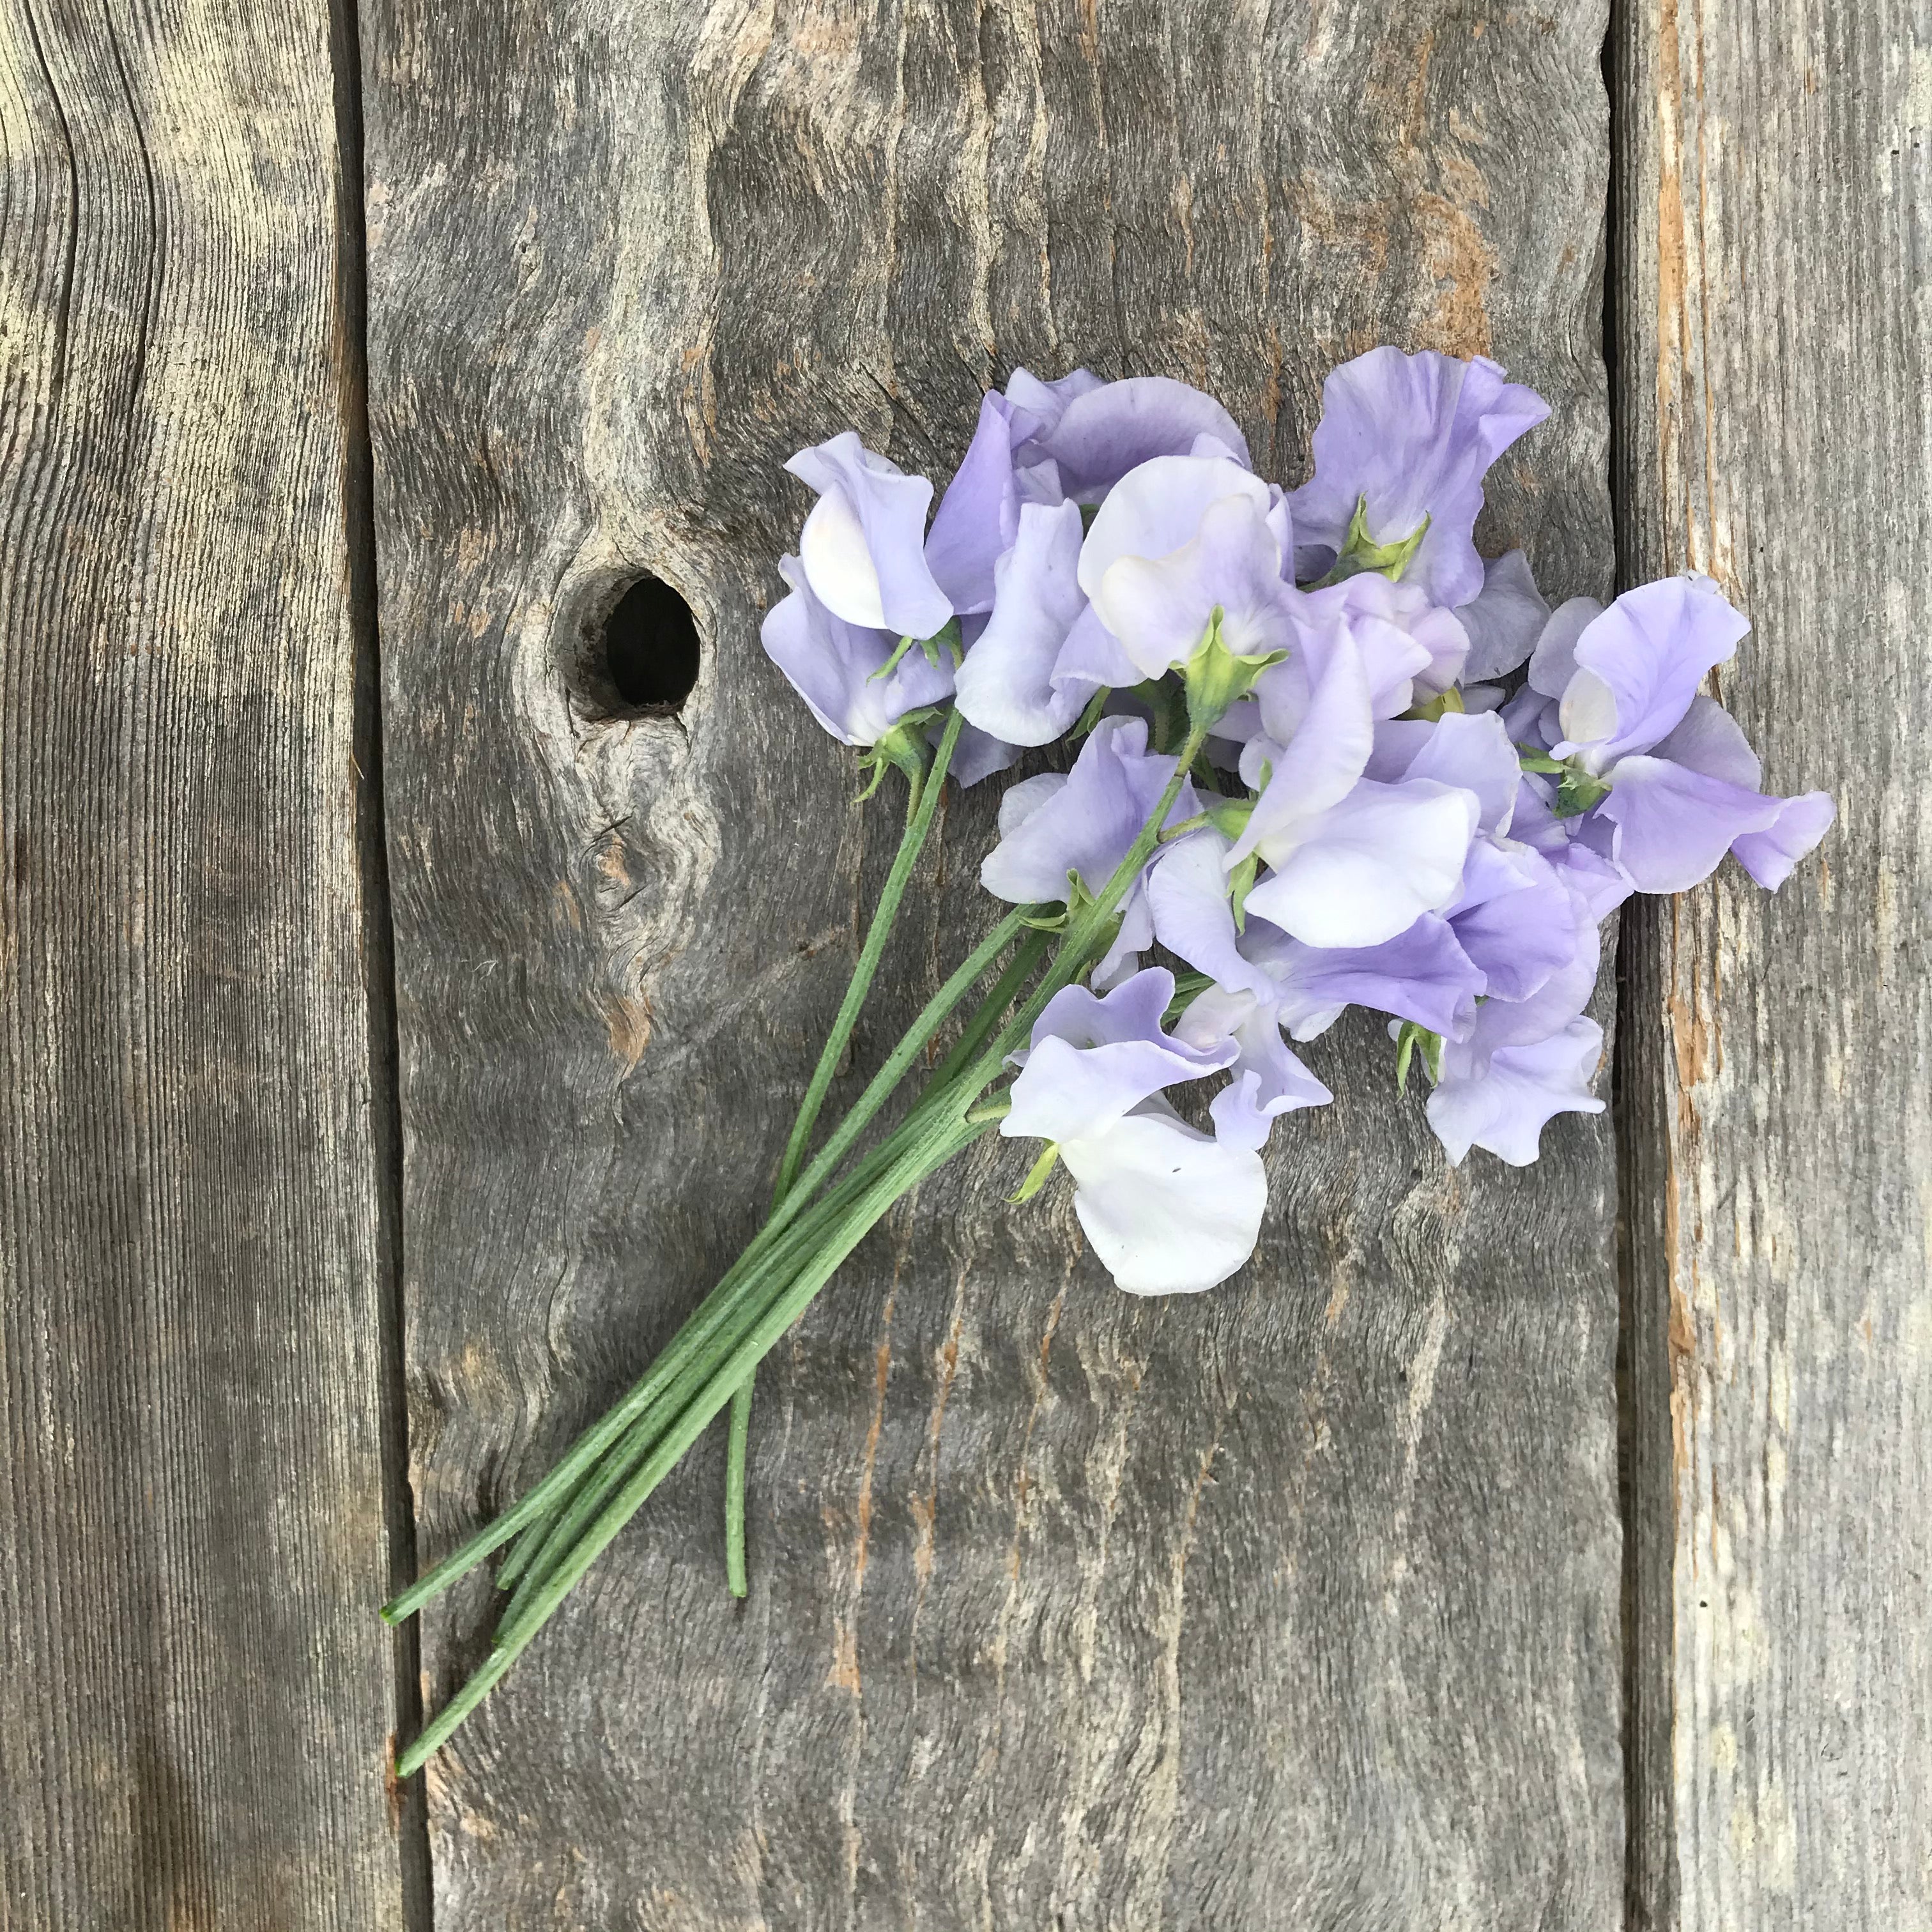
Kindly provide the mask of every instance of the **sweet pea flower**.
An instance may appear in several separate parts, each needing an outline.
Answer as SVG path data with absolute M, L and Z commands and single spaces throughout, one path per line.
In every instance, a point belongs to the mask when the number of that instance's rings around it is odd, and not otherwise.
M 1146 752 L 1147 722 L 1137 718 L 1103 718 L 1090 735 L 1070 774 L 1044 773 L 1010 788 L 1000 802 L 999 842 L 982 863 L 981 884 L 994 896 L 1014 904 L 1066 903 L 1076 882 L 1090 897 L 1100 895 L 1152 815 L 1178 761 Z M 1152 941 L 1152 925 L 1142 875 L 1121 901 L 1117 938 L 1094 974 L 1094 984 L 1104 986 L 1133 968 L 1138 953 Z M 1190 784 L 1184 782 L 1167 822 L 1173 824 L 1196 814 L 1199 808 Z
M 1342 635 L 1313 690 L 1305 714 L 1287 745 L 1258 737 L 1243 753 L 1243 775 L 1254 784 L 1266 772 L 1267 783 L 1228 860 L 1231 868 L 1252 853 L 1270 868 L 1246 896 L 1250 910 L 1312 946 L 1370 946 L 1396 937 L 1424 913 L 1442 910 L 1455 896 L 1482 808 L 1476 794 L 1462 787 L 1415 777 L 1389 784 L 1364 776 L 1375 742 L 1366 675 L 1352 638 Z
M 1451 608 L 1473 602 L 1484 590 L 1484 568 L 1472 542 L 1485 472 L 1504 450 L 1548 416 L 1548 406 L 1528 387 L 1509 383 L 1501 366 L 1483 357 L 1466 362 L 1426 351 L 1412 356 L 1384 346 L 1334 369 L 1324 383 L 1323 417 L 1313 436 L 1314 476 L 1290 498 L 1298 542 L 1332 556 L 1343 551 L 1359 506 L 1370 544 L 1396 547 L 1419 539 L 1402 572 L 1403 581 L 1420 586 L 1436 604 Z
M 873 746 L 909 712 L 944 700 L 952 690 L 952 674 L 944 662 L 934 667 L 918 649 L 906 651 L 889 675 L 878 675 L 898 648 L 900 639 L 890 632 L 850 623 L 831 610 L 814 595 L 800 559 L 787 556 L 778 566 L 790 592 L 765 616 L 760 639 L 766 653 L 785 674 L 821 725 L 844 744 Z
M 1098 503 L 1132 470 L 1153 458 L 1198 454 L 1216 454 L 1246 470 L 1250 455 L 1242 431 L 1220 403 L 1196 389 L 1168 377 L 1143 376 L 1103 383 L 1084 370 L 1057 384 L 1042 384 L 1023 370 L 1016 371 L 1006 391 L 1012 400 L 1040 419 L 1043 426 L 1017 452 L 1021 463 L 1052 460 L 1067 497 L 1079 503 Z
M 1468 656 L 1461 676 L 1472 682 L 1505 676 L 1528 661 L 1552 612 L 1535 584 L 1526 555 L 1520 548 L 1484 562 L 1482 590 L 1455 612 L 1469 640 Z
M 942 496 L 925 544 L 925 556 L 933 577 L 956 613 L 962 616 L 985 613 L 994 606 L 998 564 L 1019 539 L 1022 511 L 1028 504 L 1049 507 L 1066 501 L 1057 466 L 1048 458 L 1023 462 L 1018 453 L 1042 428 L 1046 418 L 1007 396 L 994 392 L 983 397 L 976 432 L 957 472 Z M 1048 390 L 1047 406 L 1054 402 Z
M 1162 456 L 1142 464 L 1122 478 L 1102 502 L 1081 548 L 1076 575 L 1100 622 L 1120 644 L 1138 680 L 1186 664 L 1217 608 L 1223 611 L 1222 640 L 1236 656 L 1262 656 L 1292 643 L 1295 590 L 1281 578 L 1286 519 L 1268 486 L 1225 455 Z
M 926 638 L 936 634 L 953 614 L 953 607 L 933 577 L 925 555 L 925 519 L 933 490 L 927 478 L 907 475 L 889 460 L 865 448 L 855 432 L 847 431 L 791 458 L 784 466 L 818 493 L 820 499 L 806 520 L 799 542 L 805 578 L 818 600 L 845 623 L 902 637 Z
M 1004 1136 L 1042 1138 L 1053 1144 L 1076 1181 L 1075 1212 L 1096 1252 L 1123 1290 L 1142 1294 L 1202 1292 L 1228 1278 L 1252 1253 L 1266 1204 L 1266 1178 L 1258 1154 L 1237 1126 L 1207 1135 L 1183 1121 L 1161 1096 L 1164 1088 L 1228 1066 L 1236 1050 L 1230 1042 L 1200 1048 L 1168 1037 L 1160 1024 L 1174 992 L 1172 975 L 1156 968 L 1133 975 L 1102 998 L 1076 985 L 1056 994 L 1036 1022 L 1000 1131 Z
M 1511 721 L 1548 742 L 1550 754 L 1601 792 L 1588 817 L 1611 828 L 1607 854 L 1640 890 L 1666 893 L 1688 889 L 1708 877 L 1728 849 L 1760 885 L 1774 890 L 1832 825 L 1836 809 L 1823 793 L 1785 799 L 1761 791 L 1761 765 L 1733 720 L 1698 688 L 1708 671 L 1730 658 L 1749 626 L 1708 578 L 1686 574 L 1628 591 L 1604 610 L 1576 599 L 1555 613 L 1532 656 L 1529 688 L 1543 700 L 1535 710 L 1519 700 Z
M 1348 638 L 1360 659 L 1368 683 L 1370 716 L 1376 720 L 1394 719 L 1412 706 L 1418 694 L 1438 695 L 1456 682 L 1468 649 L 1468 636 L 1455 614 L 1433 604 L 1415 585 L 1394 583 L 1378 572 L 1366 572 L 1310 592 L 1294 592 L 1294 647 L 1287 660 L 1262 672 L 1254 686 L 1263 729 L 1268 736 L 1285 743 L 1304 717 L 1314 688 L 1341 638 Z
M 1590 1084 L 1602 1056 L 1602 1030 L 1582 1014 L 1593 987 L 1599 959 L 1596 920 L 1580 907 L 1572 958 L 1534 994 L 1519 1004 L 1495 998 L 1483 1002 L 1464 1038 L 1444 1042 L 1440 1077 L 1426 1102 L 1426 1116 L 1452 1165 L 1460 1165 L 1472 1146 L 1480 1146 L 1512 1166 L 1529 1166 L 1538 1156 L 1541 1129 L 1559 1112 L 1603 1112 L 1605 1103 L 1590 1092 Z

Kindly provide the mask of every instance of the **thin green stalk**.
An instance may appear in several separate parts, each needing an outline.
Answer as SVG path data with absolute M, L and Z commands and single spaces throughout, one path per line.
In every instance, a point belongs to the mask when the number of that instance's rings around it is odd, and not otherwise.
M 964 722 L 956 706 L 950 712 L 930 770 L 923 780 L 910 782 L 907 826 L 844 996 L 815 1067 L 783 1154 L 774 1195 L 775 1210 L 792 1191 L 817 1119 L 881 958 L 908 884 L 942 795 L 944 778 Z M 746 1470 L 753 1386 L 750 1382 L 734 1394 L 728 1438 L 725 1506 L 727 1577 L 730 1594 L 742 1598 L 747 1592 L 745 1551 Z
M 878 968 L 917 858 L 927 836 L 944 790 L 944 781 L 964 721 L 956 708 L 950 712 L 929 773 L 910 803 L 908 826 L 884 889 L 848 986 L 812 1078 L 783 1155 L 775 1191 L 775 1205 L 782 1204 L 800 1172 L 818 1114 Z
M 985 1042 L 998 1029 L 1009 1008 L 1058 936 L 1052 932 L 1040 931 L 1034 932 L 1017 953 L 927 1085 L 926 1095 L 935 1095 L 968 1065 Z
M 410 1776 L 442 1744 L 501 1678 L 574 1585 L 728 1401 L 732 1391 L 792 1324 L 859 1241 L 902 1195 L 967 1146 L 986 1129 L 951 1120 L 932 1123 L 848 1210 L 814 1258 L 716 1370 L 562 1562 L 535 1592 L 520 1615 L 500 1625 L 491 1654 L 398 1761 L 398 1775 Z
M 630 1426 L 662 1398 L 694 1351 L 713 1336 L 763 1276 L 782 1262 L 785 1252 L 784 1228 L 766 1227 L 756 1236 L 640 1378 L 597 1423 L 584 1433 L 544 1478 L 514 1504 L 382 1608 L 384 1620 L 395 1624 L 415 1612 L 527 1526 L 564 1506 L 576 1482 Z

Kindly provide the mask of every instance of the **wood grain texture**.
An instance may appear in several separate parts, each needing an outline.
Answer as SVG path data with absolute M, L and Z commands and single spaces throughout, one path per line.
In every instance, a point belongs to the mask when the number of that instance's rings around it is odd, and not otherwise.
M 1732 870 L 1625 932 L 1632 968 L 1624 1098 L 1654 1124 L 1658 1156 L 1632 1178 L 1635 1393 L 1652 1426 L 1634 1446 L 1639 1652 L 1635 1922 L 1684 1928 L 1844 1928 L 1932 1924 L 1932 1623 L 1927 1492 L 1932 1482 L 1932 1132 L 1924 1081 L 1932 1052 L 1926 767 L 1932 744 L 1924 641 L 1932 560 L 1924 507 L 1932 476 L 1932 327 L 1923 281 L 1932 220 L 1932 11 L 1905 0 L 1762 0 L 1714 8 L 1651 0 L 1628 9 L 1621 41 L 1620 386 L 1628 427 L 1618 488 L 1632 573 L 1711 570 L 1756 626 L 1722 686 L 1779 790 L 1829 788 L 1842 817 L 1823 849 L 1773 898 Z
M 1473 4 L 727 6 L 381 0 L 364 16 L 371 261 L 370 363 L 404 1090 L 412 1452 L 426 1562 L 520 1490 L 659 1345 L 748 1235 L 896 832 L 759 652 L 755 632 L 805 505 L 782 458 L 848 424 L 914 468 L 956 461 L 983 388 L 1015 367 L 1175 374 L 1224 398 L 1268 471 L 1297 481 L 1327 367 L 1376 340 L 1496 353 L 1553 399 L 1554 420 L 1500 476 L 1490 543 L 1526 537 L 1552 590 L 1604 592 L 1611 576 L 1600 278 L 1607 150 L 1600 8 Z M 1559 1122 L 1540 1172 L 1446 1168 L 1367 1023 L 1312 1054 L 1344 1099 L 1276 1136 L 1274 1212 L 1257 1262 L 1232 1286 L 1194 1300 L 1133 1301 L 1083 1256 L 1064 1195 L 1010 1210 L 1015 1161 L 982 1148 L 882 1228 L 768 1366 L 754 1428 L 750 1601 L 723 1592 L 721 1432 L 661 1493 L 430 1777 L 439 1927 L 1607 1927 L 1622 1876 L 1612 1149 L 1603 1122 Z M 957 797 L 858 1046 L 862 1070 L 989 917 L 974 883 L 994 800 Z M 700 682 L 679 718 L 622 716 L 590 640 L 622 584 L 648 568 L 688 596 L 706 639 Z M 479 1653 L 489 1600 L 481 1579 L 428 1618 L 424 1688 L 440 1698 Z
M 328 16 L 319 4 L 79 8 L 14 3 L 0 25 L 0 1423 L 8 1474 L 0 1489 L 1 1927 L 281 1932 L 400 1924 L 396 1847 L 382 1780 L 392 1704 L 388 1655 L 371 1619 L 388 1571 L 381 1482 L 376 1229 L 355 744 L 357 665 L 344 523 L 347 362 Z

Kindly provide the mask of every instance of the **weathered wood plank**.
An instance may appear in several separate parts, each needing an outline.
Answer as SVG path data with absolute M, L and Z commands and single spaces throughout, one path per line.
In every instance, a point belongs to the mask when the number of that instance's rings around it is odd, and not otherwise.
M 894 832 L 850 809 L 851 772 L 760 656 L 755 628 L 802 505 L 777 466 L 793 448 L 849 423 L 916 467 L 956 460 L 982 387 L 1014 366 L 1176 373 L 1224 397 L 1266 466 L 1294 478 L 1328 364 L 1377 339 L 1496 352 L 1553 398 L 1556 418 L 1502 480 L 1492 538 L 1527 536 L 1553 590 L 1606 590 L 1610 574 L 1599 269 L 1607 154 L 1599 7 L 1424 6 L 712 8 L 382 2 L 368 16 L 372 382 L 403 1062 L 413 1450 L 426 1558 L 520 1487 L 661 1342 L 749 1234 Z M 1317 1052 L 1345 1100 L 1276 1139 L 1276 1215 L 1258 1262 L 1230 1288 L 1192 1302 L 1134 1303 L 1082 1257 L 1064 1202 L 1009 1210 L 1012 1164 L 984 1148 L 876 1238 L 768 1369 L 754 1435 L 752 1599 L 723 1594 L 718 1443 L 672 1482 L 430 1776 L 439 1924 L 1605 1927 L 1616 1917 L 1622 1869 L 1611 1149 L 1602 1123 L 1560 1122 L 1540 1173 L 1446 1170 L 1366 1024 Z M 620 715 L 584 641 L 625 579 L 648 567 L 688 595 L 707 639 L 701 677 L 680 720 Z M 988 918 L 972 883 L 994 800 L 956 802 L 866 1051 L 876 1050 Z M 440 1697 L 477 1654 L 488 1610 L 482 1582 L 428 1618 L 425 1688 Z
M 20 3 L 0 22 L 0 770 L 5 842 L 0 880 L 0 1562 L 1 1924 L 10 1928 L 368 1928 L 400 1923 L 397 1851 L 382 1779 L 392 1700 L 388 1654 L 371 1619 L 388 1571 L 381 1480 L 379 1282 L 356 764 L 357 666 L 344 517 L 349 379 L 328 16 L 320 4 L 85 10 Z
M 1924 507 L 1932 475 L 1932 337 L 1922 285 L 1932 218 L 1932 13 L 1908 0 L 1773 0 L 1712 9 L 1652 0 L 1628 9 L 1621 40 L 1623 452 L 1618 490 L 1632 570 L 1643 576 L 1693 565 L 1717 574 L 1756 626 L 1724 687 L 1779 790 L 1831 789 L 1842 818 L 1819 856 L 1771 898 L 1734 871 L 1625 931 L 1634 980 L 1624 1012 L 1630 1135 L 1655 1152 L 1631 1171 L 1634 1394 L 1648 1426 L 1633 1446 L 1640 1693 L 1635 1739 L 1636 1922 L 1644 1926 L 1826 1931 L 1932 1922 L 1932 1614 L 1927 1610 L 1932 1415 L 1932 1130 L 1924 1080 L 1932 1048 L 1925 766 L 1932 747 L 1923 642 L 1932 566 Z

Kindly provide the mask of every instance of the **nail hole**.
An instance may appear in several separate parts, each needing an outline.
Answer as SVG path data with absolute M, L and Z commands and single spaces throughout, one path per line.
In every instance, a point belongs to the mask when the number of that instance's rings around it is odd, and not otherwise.
M 700 643 L 697 626 L 688 604 L 671 586 L 648 574 L 631 585 L 610 611 L 604 629 L 604 662 L 612 686 L 627 707 L 659 715 L 677 711 L 694 686 L 699 668 Z

